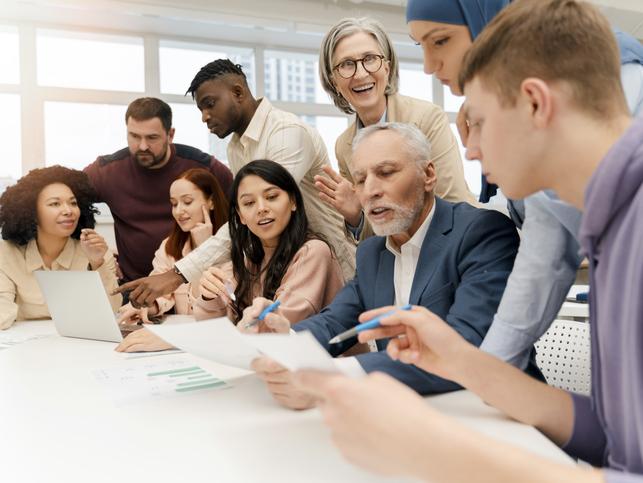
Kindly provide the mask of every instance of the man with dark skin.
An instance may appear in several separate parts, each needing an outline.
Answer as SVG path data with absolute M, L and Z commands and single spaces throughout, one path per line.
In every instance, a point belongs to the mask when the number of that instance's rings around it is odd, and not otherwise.
M 304 198 L 306 212 L 312 231 L 322 234 L 335 249 L 345 280 L 353 277 L 355 266 L 355 245 L 345 234 L 343 218 L 319 199 L 314 179 L 315 175 L 325 175 L 323 168 L 330 166 L 326 148 L 318 132 L 293 114 L 275 109 L 266 98 L 255 99 L 249 89 L 245 75 L 240 67 L 227 59 L 219 59 L 204 66 L 197 74 L 187 92 L 192 94 L 202 115 L 202 120 L 211 132 L 222 139 L 232 134 L 227 150 L 230 168 L 234 174 L 250 161 L 257 159 L 268 159 L 279 163 L 289 171 L 298 183 Z M 159 296 L 171 292 L 186 281 L 197 282 L 204 271 L 211 266 L 230 260 L 230 242 L 227 224 L 197 249 L 176 263 L 174 269 L 166 273 L 142 278 L 121 286 L 118 291 L 131 291 L 130 299 L 134 305 L 149 306 Z

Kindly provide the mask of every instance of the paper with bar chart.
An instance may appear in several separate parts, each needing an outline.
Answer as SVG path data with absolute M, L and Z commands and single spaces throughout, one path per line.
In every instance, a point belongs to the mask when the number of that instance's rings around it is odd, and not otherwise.
M 184 394 L 190 394 L 229 387 L 228 384 L 193 362 L 184 360 L 173 360 L 171 361 L 156 361 L 143 364 L 101 369 L 92 371 L 96 380 L 104 386 L 117 405 L 121 405 L 146 400 L 178 396 Z

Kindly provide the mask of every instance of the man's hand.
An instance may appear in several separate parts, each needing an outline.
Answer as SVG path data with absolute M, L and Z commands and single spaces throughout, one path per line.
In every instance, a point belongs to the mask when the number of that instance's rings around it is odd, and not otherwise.
M 274 399 L 284 406 L 293 409 L 301 410 L 314 407 L 316 400 L 314 396 L 298 387 L 293 384 L 293 373 L 273 360 L 267 357 L 261 357 L 256 359 L 252 362 L 251 367 L 266 384 Z
M 81 230 L 80 239 L 80 243 L 81 249 L 88 259 L 92 270 L 96 270 L 103 264 L 105 255 L 108 249 L 107 243 L 102 236 L 98 234 L 95 230 L 86 228 Z
M 396 311 L 392 314 L 379 320 L 382 327 L 361 332 L 357 338 L 361 342 L 386 338 L 392 338 L 387 346 L 387 352 L 391 358 L 409 364 L 413 364 L 427 371 L 447 379 L 457 381 L 458 367 L 465 367 L 468 355 L 473 347 L 459 334 L 439 317 L 423 307 L 414 306 L 410 311 Z M 365 312 L 359 316 L 359 322 L 365 322 L 396 307 L 383 307 L 378 309 Z
M 315 185 L 319 191 L 319 195 L 320 199 L 337 210 L 344 218 L 349 225 L 356 226 L 359 224 L 362 208 L 353 186 L 351 183 L 336 172 L 330 166 L 326 166 L 322 169 L 329 177 L 317 175 L 314 177 Z
M 184 282 L 182 276 L 171 270 L 162 274 L 148 276 L 123 284 L 112 292 L 112 295 L 125 292 L 130 291 L 129 298 L 130 303 L 136 308 L 145 307 L 151 307 L 157 298 L 172 293 Z
M 155 334 L 145 329 L 141 329 L 130 333 L 115 349 L 117 352 L 136 352 L 157 351 L 170 349 L 174 348 Z

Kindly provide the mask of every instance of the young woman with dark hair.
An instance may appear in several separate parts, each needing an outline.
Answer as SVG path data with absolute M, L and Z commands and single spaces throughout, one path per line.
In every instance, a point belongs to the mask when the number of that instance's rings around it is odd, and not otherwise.
M 96 196 L 85 173 L 59 166 L 52 166 L 31 171 L 14 185 L 7 188 L 0 198 L 0 227 L 3 239 L 0 243 L 0 329 L 7 329 L 17 320 L 49 318 L 48 309 L 33 272 L 37 270 L 97 270 L 108 294 L 117 287 L 116 269 L 113 254 L 109 251 L 105 240 L 94 230 L 96 209 L 92 206 Z M 121 295 L 109 296 L 114 311 L 120 306 Z
M 296 182 L 287 170 L 279 164 L 268 160 L 256 160 L 243 167 L 237 174 L 233 182 L 229 215 L 229 226 L 232 243 L 230 263 L 205 271 L 200 282 L 201 299 L 196 303 L 195 314 L 199 319 L 227 314 L 235 323 L 241 319 L 244 309 L 252 304 L 253 299 L 258 296 L 281 301 L 280 311 L 291 323 L 295 323 L 319 311 L 332 300 L 343 284 L 341 268 L 329 245 L 309 229 L 302 196 Z M 234 298 L 229 294 L 234 286 Z
M 172 206 L 172 214 L 175 221 L 169 236 L 163 240 L 153 259 L 153 270 L 150 274 L 163 273 L 172 269 L 176 261 L 181 259 L 210 237 L 228 220 L 228 203 L 216 178 L 208 170 L 196 168 L 184 172 L 170 185 L 169 200 Z M 136 309 L 130 304 L 123 306 L 120 311 L 119 322 L 124 323 L 142 322 L 150 323 L 150 317 L 162 315 L 172 309 L 178 314 L 192 314 L 194 298 L 191 284 L 185 282 L 173 292 L 157 299 L 155 304 L 149 308 Z
M 200 297 L 194 302 L 194 314 L 197 319 L 227 316 L 236 323 L 240 320 L 244 309 L 252 304 L 254 298 L 260 296 L 281 301 L 278 312 L 294 324 L 319 311 L 332 300 L 344 284 L 341 268 L 330 246 L 309 230 L 302 195 L 295 181 L 286 169 L 273 161 L 260 160 L 249 163 L 238 172 L 233 183 L 229 213 L 229 226 L 232 243 L 232 262 L 213 267 L 204 272 L 199 285 Z M 118 352 L 145 351 L 168 349 L 172 347 L 149 331 L 139 330 L 131 334 L 117 348 Z

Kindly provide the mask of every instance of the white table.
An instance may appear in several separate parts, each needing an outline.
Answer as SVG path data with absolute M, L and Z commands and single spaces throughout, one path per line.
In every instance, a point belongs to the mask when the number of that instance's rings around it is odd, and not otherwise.
M 569 318 L 582 321 L 588 321 L 589 317 L 589 303 L 582 303 L 571 301 L 565 301 L 559 311 L 558 317 Z M 568 292 L 568 297 L 574 298 L 579 293 L 585 293 L 589 291 L 589 285 L 573 285 Z
M 317 410 L 297 412 L 278 407 L 260 381 L 243 371 L 182 354 L 130 359 L 114 352 L 112 343 L 65 338 L 52 335 L 28 341 L 0 352 L 0 412 L 2 419 L 0 434 L 0 480 L 12 483 L 27 482 L 203 482 L 362 482 L 397 481 L 368 474 L 344 461 L 331 442 Z M 118 366 L 123 367 L 171 359 L 189 360 L 231 382 L 233 387 L 117 406 L 92 374 L 92 370 Z M 510 420 L 465 391 L 428 398 L 429 403 L 475 429 L 521 446 L 558 462 L 571 462 L 569 458 L 535 429 Z

